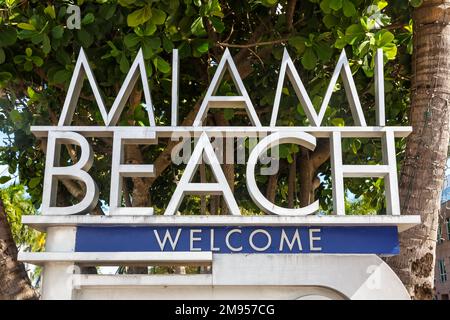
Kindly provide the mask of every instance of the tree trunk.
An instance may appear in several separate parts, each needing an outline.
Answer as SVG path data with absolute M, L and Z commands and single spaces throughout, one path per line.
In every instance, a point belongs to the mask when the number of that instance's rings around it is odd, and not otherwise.
M 32 287 L 23 263 L 17 261 L 17 257 L 18 251 L 13 239 L 9 224 L 4 209 L 3 204 L 0 199 L 0 300 L 35 300 L 39 298 L 37 291 Z
M 227 152 L 233 152 L 234 148 L 231 150 L 227 150 L 227 145 L 226 136 L 222 138 L 222 163 L 223 161 L 222 167 L 225 177 L 232 192 L 234 192 L 235 175 L 234 168 L 234 163 L 228 164 L 227 161 Z M 224 118 L 224 112 L 218 112 L 214 114 L 214 119 L 217 126 L 228 126 L 230 125 L 229 121 Z M 229 209 L 223 197 L 221 197 L 221 215 L 225 215 L 228 214 Z
M 299 179 L 300 183 L 299 188 L 299 199 L 301 207 L 304 207 L 310 204 L 314 201 L 313 194 L 314 196 L 313 184 L 313 180 L 316 174 L 316 171 L 313 165 L 313 162 L 311 158 L 311 152 L 301 146 L 299 156 L 300 154 L 300 160 Z
M 131 178 L 133 185 L 131 192 L 131 203 L 132 207 L 149 207 L 151 203 L 151 197 L 149 191 L 151 184 L 149 178 L 141 177 L 135 177 Z M 139 145 L 125 145 L 125 160 L 127 164 L 142 164 L 145 162 Z M 142 96 L 142 91 L 134 89 L 129 102 L 131 107 L 129 112 L 134 113 L 135 108 L 140 104 Z M 128 274 L 148 274 L 148 266 L 130 266 L 126 269 Z M 130 121 L 130 124 L 134 124 L 134 121 Z
M 293 161 L 289 165 L 288 187 L 288 208 L 294 208 L 294 204 L 296 191 L 296 184 L 297 172 L 296 174 L 297 158 L 295 153 L 291 156 L 293 157 Z
M 299 179 L 300 183 L 299 188 L 299 194 L 298 196 L 301 208 L 315 202 L 315 191 L 320 185 L 320 181 L 317 176 L 317 172 L 320 166 L 330 158 L 330 146 L 329 139 L 318 139 L 316 147 L 314 151 L 310 151 L 303 147 L 300 147 L 299 158 Z
M 273 175 L 269 176 L 266 191 L 266 197 L 270 202 L 275 203 L 276 193 L 277 189 L 278 177 L 278 172 Z
M 405 158 L 400 177 L 400 190 L 401 214 L 421 215 L 422 224 L 400 234 L 400 254 L 386 260 L 401 279 L 413 299 L 433 299 L 433 285 L 438 216 L 440 205 L 441 190 L 443 186 L 449 138 L 449 108 L 448 103 L 450 95 L 450 16 L 447 9 L 450 5 L 450 0 L 443 1 L 431 0 L 424 2 L 422 6 L 416 9 L 413 14 L 414 31 L 413 78 L 411 93 L 411 113 L 410 117 L 414 132 L 408 137 Z

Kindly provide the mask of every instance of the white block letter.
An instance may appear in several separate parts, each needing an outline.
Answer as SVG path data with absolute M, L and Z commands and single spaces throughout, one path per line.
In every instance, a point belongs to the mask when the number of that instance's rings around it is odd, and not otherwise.
M 109 215 L 153 215 L 153 208 L 147 207 L 121 207 L 122 197 L 122 193 L 123 177 L 154 177 L 154 170 L 153 165 L 141 164 L 124 164 L 124 148 L 125 144 L 142 144 L 146 143 L 151 144 L 156 142 L 155 133 L 153 132 L 147 132 L 144 128 L 142 132 L 135 132 L 131 135 L 125 131 L 115 131 L 114 136 L 111 173 L 110 202 L 110 211 Z
M 98 199 L 98 188 L 91 176 L 87 172 L 92 165 L 93 159 L 93 154 L 92 149 L 87 140 L 80 134 L 73 132 L 59 132 L 49 131 L 48 137 L 46 163 L 44 179 L 44 185 L 42 205 L 42 215 L 67 215 L 88 213 L 96 206 Z M 58 184 L 58 179 L 73 179 L 83 181 L 86 187 L 86 192 L 85 196 L 78 204 L 66 207 L 56 207 L 56 203 Z M 78 162 L 70 166 L 60 167 L 60 154 L 61 144 L 73 144 L 78 145 L 81 149 L 81 155 Z
M 270 214 L 291 216 L 296 215 L 309 215 L 319 210 L 319 202 L 318 200 L 307 206 L 300 208 L 291 209 L 278 206 L 270 202 L 260 191 L 256 183 L 255 174 L 255 169 L 259 156 L 269 148 L 278 147 L 279 144 L 290 143 L 301 145 L 311 150 L 314 150 L 316 145 L 316 138 L 310 134 L 299 132 L 293 133 L 274 133 L 266 137 L 258 143 L 251 153 L 248 160 L 246 172 L 247 184 L 247 188 L 250 195 L 253 200 L 258 207 L 265 212 Z
M 206 133 L 202 133 L 202 134 L 194 149 L 193 153 L 170 201 L 165 212 L 165 215 L 175 215 L 185 194 L 195 194 L 206 195 L 210 194 L 219 195 L 223 195 L 224 199 L 227 204 L 232 215 L 240 215 L 240 211 L 219 163 L 218 159 L 214 152 L 213 148 Z M 191 182 L 202 158 L 203 153 L 209 165 L 210 164 L 212 171 L 217 182 L 215 183 L 193 183 Z

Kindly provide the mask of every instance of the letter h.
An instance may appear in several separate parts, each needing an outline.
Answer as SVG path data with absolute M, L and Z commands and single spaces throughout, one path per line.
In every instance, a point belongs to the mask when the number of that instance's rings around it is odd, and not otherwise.
M 395 140 L 394 131 L 386 129 L 382 136 L 382 156 L 383 164 L 379 165 L 344 165 L 342 159 L 341 132 L 333 132 L 331 138 L 331 157 L 332 173 L 333 195 L 333 210 L 335 215 L 345 215 L 345 209 L 344 178 L 352 178 L 381 177 L 385 179 L 386 214 L 391 215 L 400 215 L 400 210 L 396 161 Z

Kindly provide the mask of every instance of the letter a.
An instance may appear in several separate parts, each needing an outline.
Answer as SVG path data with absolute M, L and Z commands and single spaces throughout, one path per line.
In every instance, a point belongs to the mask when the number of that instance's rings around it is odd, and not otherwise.
M 192 126 L 201 126 L 203 121 L 207 115 L 209 108 L 245 108 L 254 127 L 255 126 L 262 126 L 248 94 L 244 86 L 241 78 L 235 65 L 228 49 L 226 49 L 218 66 L 207 92 Z M 228 65 L 232 79 L 240 96 L 214 96 L 214 95 L 218 89 L 225 72 L 225 67 Z
M 170 201 L 165 212 L 165 215 L 175 215 L 185 194 L 208 194 L 223 195 L 232 215 L 240 215 L 240 211 L 223 172 L 213 148 L 206 133 L 204 131 L 195 147 L 192 155 Z M 207 160 L 211 167 L 214 176 L 217 182 L 215 183 L 192 183 L 191 180 L 192 180 L 203 155 L 203 150 Z

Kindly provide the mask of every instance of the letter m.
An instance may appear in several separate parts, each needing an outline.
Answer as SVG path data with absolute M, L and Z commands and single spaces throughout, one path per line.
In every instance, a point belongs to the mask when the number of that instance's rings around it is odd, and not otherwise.
M 105 104 L 98 88 L 95 78 L 83 49 L 81 48 L 72 77 L 61 115 L 58 124 L 60 126 L 70 125 L 76 108 L 85 77 L 86 75 L 92 89 L 95 100 L 99 108 L 101 115 L 106 126 L 114 126 L 118 121 L 121 113 L 138 79 L 140 73 L 145 100 L 144 106 L 147 110 L 150 126 L 155 126 L 154 113 L 147 77 L 142 50 L 139 51 L 109 112 L 106 111 Z

